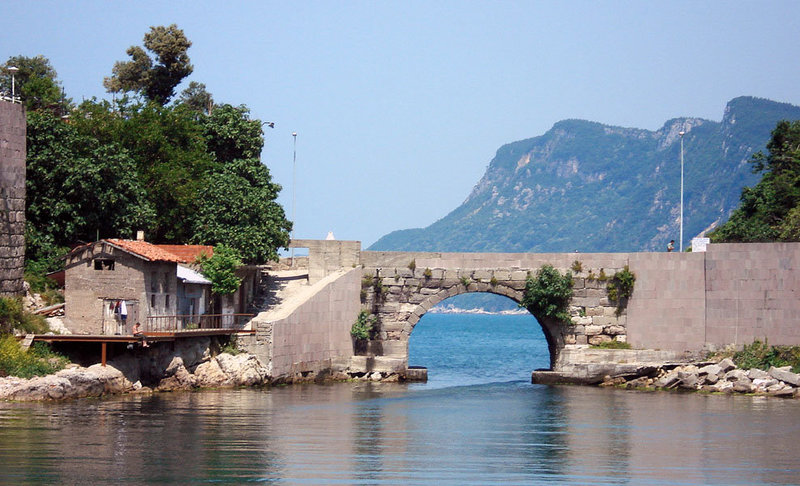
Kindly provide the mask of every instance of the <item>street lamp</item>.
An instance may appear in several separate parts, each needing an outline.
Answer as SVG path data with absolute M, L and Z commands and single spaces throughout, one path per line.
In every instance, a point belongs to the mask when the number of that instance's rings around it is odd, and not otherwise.
M 295 221 L 295 213 L 296 191 L 296 150 L 297 132 L 292 132 L 293 140 L 293 173 L 292 196 L 292 214 L 291 218 L 292 222 L 292 229 L 290 237 L 290 241 L 294 239 L 294 233 L 296 224 Z M 291 249 L 291 267 L 294 267 L 294 246 Z
M 679 251 L 682 252 L 683 250 L 683 225 L 684 203 L 684 152 L 683 141 L 685 133 L 684 131 L 679 131 L 680 139 L 680 151 L 681 171 L 680 194 L 680 228 Z
M 10 73 L 11 73 L 12 81 L 12 102 L 15 102 L 15 75 L 19 70 L 20 69 L 14 66 L 11 66 L 7 68 Z

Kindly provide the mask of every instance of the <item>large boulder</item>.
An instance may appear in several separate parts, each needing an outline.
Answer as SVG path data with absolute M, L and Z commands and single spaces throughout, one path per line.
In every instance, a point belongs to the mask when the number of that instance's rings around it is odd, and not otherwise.
M 789 384 L 795 387 L 800 386 L 800 375 L 791 372 L 789 367 L 783 367 L 779 368 L 771 367 L 768 372 L 770 376 L 785 383 Z
M 166 377 L 161 380 L 155 389 L 165 391 L 168 390 L 187 390 L 196 387 L 196 378 L 186 368 L 181 357 L 175 356 L 171 362 L 165 370 Z
M 216 359 L 212 359 L 197 366 L 194 373 L 196 380 L 197 387 L 211 387 L 230 386 L 232 382 L 231 378 L 223 371 Z
M 725 358 L 718 363 L 718 365 L 721 369 L 723 372 L 727 372 L 731 370 L 736 368 L 736 366 L 734 362 L 729 358 Z
M 117 369 L 111 366 L 103 367 L 99 365 L 95 365 L 89 368 L 73 367 L 62 370 L 53 375 L 28 379 L 14 378 L 5 378 L 0 381 L 0 399 L 5 399 L 25 401 L 40 400 L 56 400 L 89 397 L 96 397 L 108 394 L 122 393 L 133 389 L 134 385 Z
M 234 356 L 226 353 L 222 353 L 215 358 L 223 373 L 228 376 L 232 384 L 239 386 L 246 386 L 261 385 L 269 383 L 269 373 L 267 369 L 256 356 L 248 354 L 241 354 Z

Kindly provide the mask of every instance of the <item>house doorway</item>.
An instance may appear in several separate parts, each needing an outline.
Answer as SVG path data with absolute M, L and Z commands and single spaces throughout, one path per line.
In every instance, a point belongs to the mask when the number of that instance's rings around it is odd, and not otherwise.
M 103 317 L 102 334 L 107 335 L 126 335 L 132 333 L 133 324 L 140 321 L 139 308 L 139 304 L 138 300 L 119 299 L 103 299 Z

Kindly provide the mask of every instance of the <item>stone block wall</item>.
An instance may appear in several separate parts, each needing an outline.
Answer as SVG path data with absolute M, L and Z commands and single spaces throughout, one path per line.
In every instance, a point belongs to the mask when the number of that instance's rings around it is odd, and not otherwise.
M 601 271 L 610 277 L 628 264 L 628 254 L 534 254 L 362 252 L 363 273 L 362 286 L 362 302 L 378 319 L 379 332 L 369 349 L 381 350 L 383 356 L 407 356 L 408 339 L 419 319 L 431 308 L 449 297 L 469 292 L 487 292 L 505 296 L 518 303 L 522 301 L 527 276 L 546 264 L 553 265 L 560 273 L 573 272 L 574 297 L 571 303 L 572 324 L 567 324 L 539 319 L 551 352 L 551 361 L 555 362 L 559 351 L 566 344 L 598 344 L 611 341 L 626 341 L 626 311 L 618 312 L 616 304 L 609 301 L 606 288 L 607 282 L 599 278 Z M 571 270 L 577 260 L 582 268 L 577 273 Z
M 715 244 L 708 247 L 705 263 L 706 281 L 706 317 L 705 340 L 710 343 L 743 345 L 758 340 L 768 340 L 770 344 L 800 345 L 800 243 L 753 243 L 749 244 Z
M 425 268 L 431 268 L 433 279 L 467 276 L 476 282 L 482 282 L 491 276 L 514 292 L 520 291 L 513 283 L 514 275 L 523 280 L 525 273 L 548 263 L 563 272 L 576 260 L 582 262 L 582 271 L 575 275 L 572 306 L 573 326 L 563 330 L 564 344 L 595 344 L 607 340 L 629 341 L 634 348 L 684 352 L 692 352 L 750 343 L 756 338 L 777 345 L 800 345 L 800 243 L 767 243 L 763 244 L 711 244 L 704 253 L 535 254 L 515 253 L 376 252 L 366 251 L 360 253 L 366 276 L 382 275 L 383 285 L 388 287 L 388 307 L 380 316 L 390 325 L 384 333 L 388 339 L 405 338 L 421 315 L 435 304 L 431 299 L 418 301 L 422 297 L 394 288 L 405 281 L 418 286 Z M 588 278 L 588 272 L 598 273 L 601 267 L 608 277 L 627 264 L 636 277 L 634 292 L 625 313 L 617 317 L 613 305 L 606 300 L 605 284 Z M 487 291 L 477 285 L 461 289 L 451 286 L 446 296 L 475 291 Z M 416 266 L 412 281 L 407 280 L 408 266 L 413 260 Z M 405 319 L 401 312 L 409 312 L 410 327 L 395 323 Z M 384 347 L 404 352 L 402 346 L 384 343 Z M 425 289 L 424 283 L 419 293 L 438 294 L 435 289 Z M 401 276 L 398 284 L 393 283 L 395 271 Z
M 668 253 L 643 253 L 631 254 L 630 268 L 636 275 L 634 294 L 628 306 L 628 340 L 635 349 L 648 349 L 697 351 L 704 348 L 706 342 L 705 329 L 705 296 L 706 278 L 704 269 L 705 253 Z
M 26 152 L 26 120 L 23 105 L 0 100 L 0 296 L 20 295 L 23 291 L 23 280 L 25 243 L 24 236 L 25 212 Z

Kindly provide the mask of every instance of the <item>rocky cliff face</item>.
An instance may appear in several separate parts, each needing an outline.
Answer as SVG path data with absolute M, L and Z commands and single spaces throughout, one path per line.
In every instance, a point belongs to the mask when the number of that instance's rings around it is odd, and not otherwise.
M 461 206 L 428 228 L 397 231 L 385 236 L 371 246 L 371 250 L 546 252 L 605 252 L 663 250 L 670 239 L 678 240 L 680 205 L 680 132 L 684 131 L 684 246 L 688 246 L 691 238 L 725 220 L 737 205 L 741 189 L 756 182 L 759 176 L 752 173 L 748 161 L 753 152 L 763 149 L 777 121 L 784 119 L 800 119 L 800 107 L 761 99 L 742 97 L 728 103 L 721 122 L 692 118 L 678 118 L 668 121 L 657 131 L 616 127 L 580 120 L 567 120 L 556 123 L 546 134 L 500 147 L 484 175 Z

